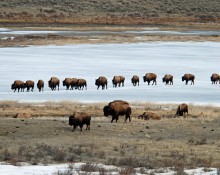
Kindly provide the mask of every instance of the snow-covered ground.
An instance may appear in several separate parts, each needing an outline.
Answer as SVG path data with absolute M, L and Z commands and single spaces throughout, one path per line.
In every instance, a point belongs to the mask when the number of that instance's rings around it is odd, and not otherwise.
M 82 174 L 86 174 L 87 173 L 82 171 L 81 167 L 86 164 L 82 163 L 76 163 L 72 164 L 65 164 L 45 165 L 32 165 L 16 166 L 5 164 L 0 164 L 0 174 L 3 175 L 33 175 L 50 175 L 69 174 L 78 175 Z M 141 168 L 137 168 L 134 170 L 136 175 L 141 175 L 153 173 L 156 175 L 172 175 L 176 173 L 176 171 L 172 170 L 170 169 L 172 168 L 161 168 L 156 170 L 152 169 L 148 169 L 142 168 L 142 170 L 139 169 Z M 196 169 L 191 169 L 185 170 L 183 171 L 189 175 L 217 175 L 219 171 L 215 168 L 198 168 Z M 103 168 L 105 172 L 105 174 L 117 175 L 121 173 L 118 173 L 122 170 L 121 168 L 109 165 L 109 166 L 101 164 L 96 164 L 98 165 L 94 165 L 98 168 Z M 101 171 L 98 171 L 94 172 L 87 172 L 88 174 L 95 175 L 99 175 Z
M 90 44 L 59 46 L 41 46 L 19 47 L 0 48 L 0 100 L 34 101 L 34 102 L 54 100 L 69 100 L 85 102 L 104 101 L 108 101 L 116 99 L 122 99 L 130 101 L 148 101 L 146 102 L 176 103 L 183 102 L 192 103 L 220 105 L 220 84 L 212 85 L 210 79 L 212 73 L 220 73 L 220 43 L 210 42 L 152 42 L 150 43 L 120 44 Z M 67 77 L 83 78 L 87 80 L 88 90 L 80 90 L 66 91 L 61 82 L 60 91 L 51 91 L 48 87 L 48 81 L 52 76 L 56 76 L 62 81 Z M 20 80 L 24 81 L 32 79 L 36 82 L 40 79 L 45 80 L 45 92 L 38 92 L 36 86 L 34 92 L 14 93 L 11 89 L 11 84 L 16 80 Z M 95 79 L 102 75 L 107 77 L 109 82 L 107 90 L 96 89 L 95 83 Z M 143 82 L 143 76 L 148 72 L 153 72 L 158 75 L 156 87 Z M 122 75 L 126 78 L 124 87 L 117 88 L 113 88 L 111 81 L 114 75 Z M 195 85 L 186 85 L 180 78 L 186 73 L 190 73 L 195 74 Z M 162 83 L 162 79 L 165 74 L 172 74 L 174 77 L 174 86 L 168 86 Z M 130 80 L 135 73 L 140 77 L 140 87 L 133 87 Z
M 216 35 L 220 35 L 220 31 L 211 31 L 203 30 L 205 31 L 199 30 L 201 31 L 195 30 L 185 30 L 179 31 L 161 30 L 160 28 L 150 27 L 142 28 L 138 30 L 123 30 L 119 31 L 115 30 L 109 31 L 111 30 L 93 30 L 89 31 L 75 30 L 70 30 L 62 31 L 56 30 L 58 31 L 42 30 L 29 30 L 32 28 L 26 28 L 26 30 L 22 29 L 23 30 L 18 29 L 14 29 L 0 28 L 0 37 L 1 39 L 1 35 L 19 35 L 36 34 L 34 35 L 43 34 L 51 34 L 70 35 L 89 35 L 93 34 L 94 35 L 113 34 L 140 34 L 147 34 L 152 35 L 150 34 L 165 35 L 200 35 L 205 36 Z

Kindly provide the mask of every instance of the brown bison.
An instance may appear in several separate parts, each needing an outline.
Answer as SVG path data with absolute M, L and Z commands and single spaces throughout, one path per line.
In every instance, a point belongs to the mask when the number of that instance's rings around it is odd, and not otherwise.
M 31 80 L 27 80 L 25 83 L 25 88 L 27 88 L 27 92 L 31 91 L 30 90 L 30 88 L 33 93 L 34 87 L 34 81 Z
M 114 121 L 112 120 L 116 120 L 116 123 L 120 115 L 121 116 L 125 115 L 125 121 L 123 122 L 126 122 L 128 118 L 131 123 L 131 117 L 130 119 L 131 112 L 131 108 L 128 102 L 121 100 L 116 100 L 111 102 L 106 106 L 104 106 L 103 111 L 105 116 L 111 115 L 112 117 L 111 123 Z
M 80 131 L 82 131 L 83 125 L 87 125 L 86 129 L 87 131 L 87 129 L 90 130 L 90 126 L 91 116 L 83 112 L 76 112 L 71 116 L 69 118 L 69 125 L 73 126 L 73 132 L 75 128 L 76 130 L 77 125 L 78 126 L 80 127 Z
M 143 79 L 145 83 L 147 80 L 149 86 L 150 84 L 150 82 L 153 81 L 153 82 L 152 86 L 155 82 L 155 86 L 157 84 L 156 79 L 157 79 L 157 75 L 153 73 L 146 73 L 144 77 L 143 75 Z
M 84 86 L 87 91 L 87 83 L 85 79 L 78 79 L 76 83 L 76 89 L 83 90 Z
M 117 84 L 119 88 L 120 87 L 122 83 L 122 86 L 124 86 L 125 77 L 123 76 L 114 76 L 112 80 L 113 86 L 113 87 L 117 87 Z
M 213 73 L 211 77 L 210 78 L 212 82 L 212 84 L 217 84 L 219 82 L 220 85 L 220 75 L 216 73 Z
M 167 86 L 170 82 L 170 86 L 172 84 L 173 86 L 173 77 L 174 76 L 167 74 L 163 77 L 162 81 L 167 83 L 166 84 Z
M 72 90 L 72 86 L 71 86 L 73 83 L 73 79 L 71 78 L 65 78 L 65 80 L 63 82 L 63 86 L 66 86 L 66 91 L 67 89 L 68 91 L 70 86 Z
M 25 113 L 18 113 L 12 118 L 31 118 L 31 114 Z
M 162 117 L 157 114 L 152 112 L 144 112 L 144 113 L 138 116 L 138 119 L 150 120 L 151 119 L 156 120 L 160 120 L 161 118 Z
M 51 78 L 48 82 L 49 89 L 50 87 L 52 91 L 55 90 L 56 90 L 56 86 L 58 86 L 58 90 L 59 90 L 60 80 L 56 77 L 51 77 Z
M 188 115 L 188 105 L 184 103 L 182 104 L 180 104 L 177 109 L 176 114 L 176 115 L 181 116 L 185 115 L 186 112 Z
M 11 89 L 15 91 L 14 92 L 18 89 L 18 93 L 19 92 L 21 88 L 21 93 L 23 91 L 24 93 L 25 83 L 24 82 L 19 80 L 15 80 L 13 84 L 11 85 Z
M 37 87 L 39 90 L 39 92 L 43 91 L 44 85 L 44 81 L 42 80 L 38 80 Z
M 71 87 L 72 91 L 75 86 L 75 89 L 77 89 L 77 85 L 78 79 L 76 78 L 72 78 L 72 79 Z
M 135 86 L 138 84 L 139 87 L 139 76 L 135 75 L 131 78 L 131 81 L 134 87 Z
M 184 76 L 182 76 L 182 81 L 186 81 L 186 86 L 188 83 L 188 81 L 191 81 L 191 85 L 195 83 L 194 82 L 195 76 L 192 74 L 184 74 Z
M 106 90 L 107 88 L 107 83 L 108 85 L 107 78 L 103 76 L 100 76 L 99 78 L 95 80 L 95 84 L 97 87 L 98 90 L 101 85 L 102 87 L 103 90 L 106 86 Z

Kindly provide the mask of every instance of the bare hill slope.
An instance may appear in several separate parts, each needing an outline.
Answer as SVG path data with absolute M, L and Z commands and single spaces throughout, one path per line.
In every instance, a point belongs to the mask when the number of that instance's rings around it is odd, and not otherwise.
M 100 0 L 50 0 L 0 0 L 0 22 L 12 23 L 15 22 L 40 23 L 72 23 L 83 24 L 87 23 L 96 24 L 175 24 L 182 23 L 180 24 L 201 23 L 220 23 L 220 5 L 219 0 L 168 0 L 162 0 L 158 1 L 152 0 Z

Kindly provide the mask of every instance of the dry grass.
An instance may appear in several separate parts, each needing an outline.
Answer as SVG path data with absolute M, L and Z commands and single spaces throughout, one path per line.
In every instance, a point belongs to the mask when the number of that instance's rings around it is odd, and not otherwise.
M 14 22 L 18 23 L 21 22 L 52 24 L 50 23 L 79 24 L 150 24 L 177 24 L 181 25 L 195 23 L 213 23 L 217 24 L 219 22 L 220 12 L 219 0 L 212 0 L 211 2 L 207 0 L 198 1 L 198 0 L 191 1 L 185 0 L 174 0 L 176 1 L 166 0 L 157 1 L 151 0 L 146 1 L 142 0 L 137 1 L 123 0 L 116 1 L 110 0 L 105 0 L 101 1 L 95 0 L 91 1 L 87 0 L 81 1 L 53 0 L 41 1 L 30 0 L 25 2 L 20 0 L 13 0 L 11 1 L 5 0 L 0 1 L 0 16 L 1 22 Z
M 219 140 L 220 128 L 219 130 L 220 118 L 220 111 L 218 107 L 210 106 L 198 106 L 189 104 L 189 115 L 185 117 L 174 117 L 177 106 L 176 104 L 165 104 L 143 103 L 135 102 L 131 103 L 132 109 L 132 123 L 123 123 L 124 117 L 121 116 L 118 123 L 110 123 L 110 119 L 103 116 L 102 108 L 107 103 L 84 103 L 65 101 L 59 102 L 33 103 L 19 103 L 15 101 L 1 101 L 0 106 L 0 137 L 1 141 L 0 146 L 0 161 L 7 161 L 19 166 L 19 162 L 25 161 L 34 164 L 43 163 L 45 164 L 59 162 L 76 162 L 80 161 L 89 163 L 93 162 L 117 165 L 123 167 L 144 167 L 148 168 L 169 167 L 174 167 L 180 174 L 184 167 L 193 168 L 200 166 L 209 167 L 219 167 L 220 157 L 219 149 L 220 145 Z M 75 110 L 80 111 L 85 111 L 92 114 L 91 130 L 86 132 L 84 127 L 82 132 L 78 130 L 72 132 L 72 128 L 68 124 L 68 116 L 72 114 Z M 151 111 L 159 114 L 164 117 L 158 121 L 152 120 L 140 120 L 135 117 L 145 111 Z M 29 112 L 33 118 L 29 119 L 13 119 L 13 115 L 18 112 Z M 132 168 L 125 168 L 120 173 L 133 173 Z
M 93 116 L 98 117 L 102 117 L 103 115 L 102 108 L 108 103 L 83 103 L 71 101 L 66 101 L 54 102 L 50 101 L 41 103 L 20 103 L 16 101 L 0 101 L 0 117 L 12 117 L 18 113 L 27 113 L 32 115 L 32 117 L 61 117 L 68 116 L 72 114 L 76 111 L 82 112 L 86 111 Z M 175 117 L 176 110 L 178 105 L 176 104 L 160 104 L 147 102 L 143 103 L 137 102 L 133 102 L 129 104 L 131 104 L 132 108 L 132 117 L 135 118 L 139 115 L 146 111 L 154 112 L 160 115 L 164 118 L 171 118 Z M 212 120 L 214 118 L 220 116 L 220 109 L 217 107 L 209 105 L 209 106 L 189 104 L 189 115 L 184 117 L 193 118 L 203 118 Z
M 15 36 L 14 40 L 8 39 L 4 40 L 0 40 L 0 47 L 8 47 L 20 45 L 18 46 L 40 45 L 49 45 L 53 44 L 57 45 L 78 44 L 97 44 L 116 43 L 136 43 L 143 42 L 164 41 L 194 41 L 201 42 L 206 41 L 219 42 L 220 38 L 217 34 L 217 36 L 194 36 L 180 35 L 182 36 L 174 35 L 170 36 L 170 35 L 147 35 L 140 34 L 142 35 L 135 34 L 137 35 L 129 34 L 118 34 L 112 35 L 108 34 L 104 34 L 100 36 L 88 35 L 90 36 L 67 36 L 55 35 L 51 36 L 47 35 L 35 36 L 28 35 L 20 36 L 19 37 Z M 138 30 L 140 29 L 135 29 Z

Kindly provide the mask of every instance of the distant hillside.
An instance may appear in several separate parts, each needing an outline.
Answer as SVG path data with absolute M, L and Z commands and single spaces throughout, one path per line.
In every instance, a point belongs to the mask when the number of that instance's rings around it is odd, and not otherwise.
M 0 22 L 18 22 L 51 23 L 75 23 L 82 24 L 80 23 L 111 24 L 159 24 L 184 23 L 207 23 L 209 22 L 220 23 L 220 0 L 9 0 L 0 0 Z

